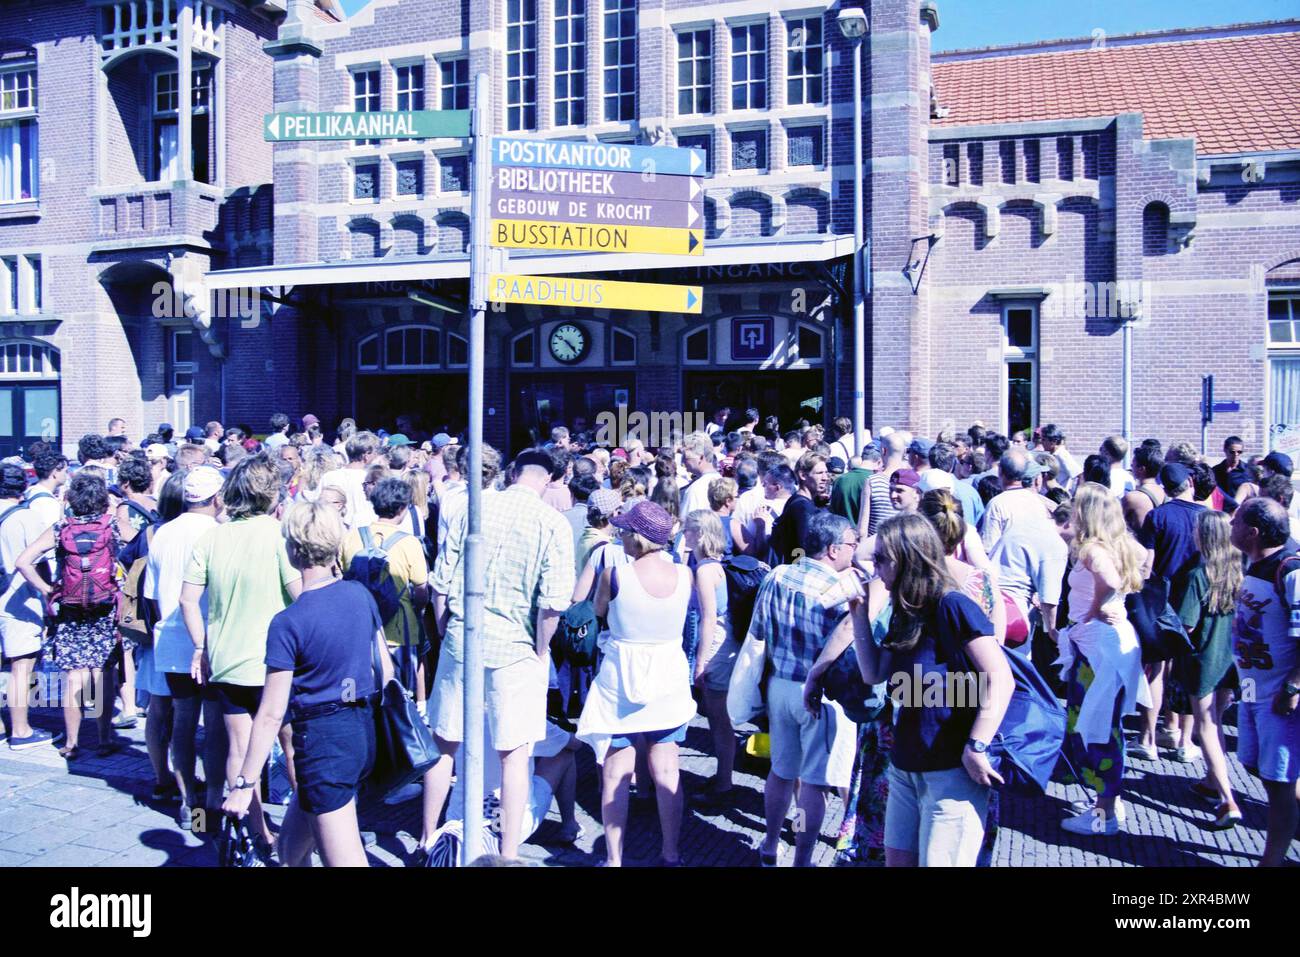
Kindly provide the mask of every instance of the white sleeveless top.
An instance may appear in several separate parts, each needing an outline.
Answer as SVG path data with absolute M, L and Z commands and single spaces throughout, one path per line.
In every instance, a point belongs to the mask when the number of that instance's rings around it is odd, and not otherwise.
M 1070 622 L 1076 622 L 1085 615 L 1091 607 L 1095 596 L 1095 576 L 1077 560 L 1069 572 L 1068 581 L 1070 588 L 1068 599 L 1068 617 Z M 1114 611 L 1121 616 L 1125 614 L 1125 593 L 1116 590 L 1103 607 Z
M 671 595 L 660 598 L 649 594 L 642 585 L 632 565 L 617 568 L 617 596 L 611 600 L 608 613 L 609 637 L 602 645 L 604 656 L 597 677 L 591 686 L 578 724 L 577 737 L 592 746 L 601 765 L 613 738 L 642 733 L 673 730 L 690 721 L 697 708 L 690 692 L 689 666 L 683 647 L 683 631 L 692 585 L 691 575 L 684 566 L 677 566 L 677 586 Z

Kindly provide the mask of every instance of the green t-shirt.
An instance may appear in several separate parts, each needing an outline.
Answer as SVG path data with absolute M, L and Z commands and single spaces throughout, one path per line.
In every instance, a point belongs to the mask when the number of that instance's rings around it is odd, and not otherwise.
M 266 514 L 217 525 L 202 536 L 195 545 L 184 582 L 206 587 L 208 604 L 207 643 L 212 682 L 254 687 L 264 685 L 267 630 L 273 617 L 292 603 L 286 586 L 302 577 L 290 564 L 278 520 Z

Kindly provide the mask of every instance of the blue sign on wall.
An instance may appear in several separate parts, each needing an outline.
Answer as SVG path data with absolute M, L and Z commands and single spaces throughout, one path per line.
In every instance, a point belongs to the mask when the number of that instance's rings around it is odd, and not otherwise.
M 774 348 L 774 325 L 772 317 L 738 317 L 731 320 L 731 358 L 736 361 L 763 361 L 770 357 Z

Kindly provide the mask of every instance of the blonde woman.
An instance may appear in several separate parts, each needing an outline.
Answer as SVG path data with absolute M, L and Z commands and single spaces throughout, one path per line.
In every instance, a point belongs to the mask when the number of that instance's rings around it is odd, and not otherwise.
M 735 738 L 726 707 L 727 692 L 739 645 L 731 633 L 726 577 L 721 563 L 725 549 L 725 532 L 719 515 L 708 509 L 699 509 L 688 513 L 683 528 L 684 543 L 690 551 L 689 566 L 693 573 L 692 609 L 698 613 L 698 635 L 692 681 L 701 688 L 704 707 L 717 757 L 717 770 L 702 796 L 706 804 L 726 803 L 731 793 L 735 753 Z M 715 481 L 715 486 L 729 480 Z
M 369 866 L 357 821 L 357 793 L 373 766 L 375 751 L 373 696 L 380 686 L 372 663 L 378 658 L 386 679 L 394 672 L 375 601 L 363 584 L 341 579 L 336 562 L 346 530 L 335 509 L 320 503 L 298 503 L 287 512 L 282 528 L 289 562 L 301 577 L 301 588 L 292 605 L 275 615 L 269 625 L 265 650 L 266 680 L 238 777 L 222 808 L 228 814 L 244 817 L 254 805 L 254 791 L 274 741 L 286 719 L 292 722 L 297 789 L 281 833 L 280 856 L 286 866 L 309 866 L 312 849 L 318 850 L 326 866 Z
M 1215 820 L 1205 826 L 1215 830 L 1230 829 L 1242 820 L 1242 812 L 1235 801 L 1229 781 L 1221 721 L 1223 712 L 1232 701 L 1232 691 L 1225 687 L 1233 670 L 1232 628 L 1237 599 L 1243 583 L 1242 554 L 1230 541 L 1230 518 L 1223 512 L 1206 509 L 1198 515 L 1194 538 L 1201 559 L 1180 582 L 1172 601 L 1187 629 L 1196 651 L 1173 660 L 1174 677 L 1186 690 L 1191 700 L 1195 735 L 1200 740 L 1207 766 L 1205 778 L 1193 784 L 1191 790 L 1201 797 L 1216 802 Z
M 1096 804 L 1062 823 L 1063 829 L 1081 835 L 1116 834 L 1120 826 L 1115 811 L 1122 785 L 1125 753 L 1122 718 L 1151 705 L 1150 690 L 1142 668 L 1140 644 L 1125 611 L 1124 596 L 1142 589 L 1144 551 L 1127 529 L 1119 499 L 1105 486 L 1087 481 L 1078 488 L 1071 516 L 1073 565 L 1069 574 L 1068 627 L 1060 634 L 1060 664 L 1068 680 L 1066 753 L 1086 786 L 1096 792 Z
M 318 500 L 321 494 L 321 479 L 326 473 L 340 468 L 345 464 L 343 459 L 327 446 L 321 445 L 314 445 L 301 450 L 302 463 L 297 477 L 295 501 L 313 502 Z

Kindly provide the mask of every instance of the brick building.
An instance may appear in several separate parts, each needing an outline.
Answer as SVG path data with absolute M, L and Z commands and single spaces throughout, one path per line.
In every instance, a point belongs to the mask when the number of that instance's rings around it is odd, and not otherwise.
M 471 108 L 473 76 L 491 76 L 496 134 L 692 146 L 707 152 L 704 258 L 512 255 L 515 271 L 699 283 L 706 289 L 702 315 L 515 307 L 488 313 L 485 437 L 512 448 L 550 427 L 616 409 L 686 412 L 755 405 L 788 424 L 803 411 L 852 412 L 853 48 L 835 25 L 839 7 L 796 0 L 491 0 L 376 0 L 345 21 L 331 3 L 185 0 L 53 4 L 30 1 L 0 7 L 0 81 L 28 74 L 0 110 L 0 152 L 29 158 L 0 170 L 0 262 L 4 378 L 14 380 L 14 430 L 34 434 L 19 412 L 60 398 L 65 442 L 121 413 L 136 435 L 164 417 L 178 426 L 215 417 L 261 428 L 274 410 L 391 427 L 403 412 L 430 428 L 463 426 L 466 398 L 469 159 L 465 140 L 264 143 L 264 112 Z M 868 423 L 933 431 L 977 419 L 1008 430 L 1054 419 L 1081 450 L 1123 426 L 1123 340 L 1130 340 L 1132 430 L 1167 438 L 1196 436 L 1200 375 L 1214 373 L 1219 397 L 1239 401 L 1241 412 L 1216 419 L 1211 442 L 1237 431 L 1255 448 L 1300 419 L 1300 305 L 1287 291 L 1300 288 L 1300 125 L 1296 122 L 1298 21 L 939 54 L 929 51 L 940 12 L 930 0 L 868 0 L 864 63 L 865 203 L 871 241 L 866 351 Z M 188 49 L 192 121 L 173 125 L 182 82 L 157 78 Z M 576 363 L 555 357 L 549 335 L 560 322 L 578 324 L 587 341 Z M 171 279 L 198 311 L 154 316 L 157 281 Z

